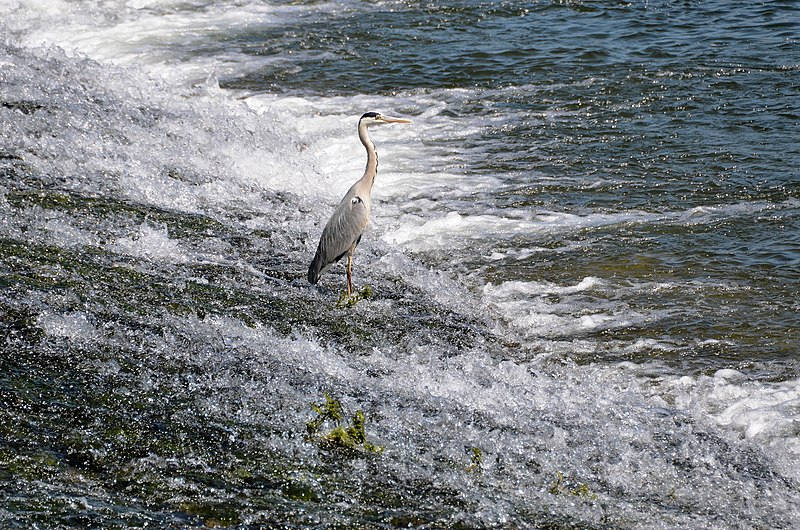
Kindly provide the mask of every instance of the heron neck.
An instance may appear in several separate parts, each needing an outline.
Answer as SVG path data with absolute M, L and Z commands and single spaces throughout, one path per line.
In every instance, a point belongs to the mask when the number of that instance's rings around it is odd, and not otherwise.
M 376 148 L 370 139 L 367 132 L 367 125 L 359 123 L 359 137 L 367 152 L 367 163 L 364 175 L 361 180 L 367 181 L 370 190 L 371 190 L 376 174 L 377 176 L 378 158 Z

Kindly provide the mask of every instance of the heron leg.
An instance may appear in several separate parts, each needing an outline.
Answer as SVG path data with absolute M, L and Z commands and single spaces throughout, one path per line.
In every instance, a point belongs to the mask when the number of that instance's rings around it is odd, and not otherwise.
M 352 296 L 353 289 L 352 278 L 352 254 L 348 254 L 347 270 L 346 268 L 347 274 L 347 290 L 348 296 Z

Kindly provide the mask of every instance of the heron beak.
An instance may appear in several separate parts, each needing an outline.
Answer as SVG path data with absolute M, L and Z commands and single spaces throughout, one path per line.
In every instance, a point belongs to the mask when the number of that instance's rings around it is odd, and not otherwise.
M 400 118 L 391 117 L 383 116 L 381 120 L 385 123 L 412 123 L 411 120 L 404 119 Z

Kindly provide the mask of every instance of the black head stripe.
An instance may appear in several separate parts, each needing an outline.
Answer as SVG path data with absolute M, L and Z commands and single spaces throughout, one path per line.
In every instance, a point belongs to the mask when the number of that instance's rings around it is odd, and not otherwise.
M 361 118 L 361 119 L 366 118 L 376 118 L 380 116 L 380 113 L 374 112 L 368 112 L 364 114 L 363 114 Z

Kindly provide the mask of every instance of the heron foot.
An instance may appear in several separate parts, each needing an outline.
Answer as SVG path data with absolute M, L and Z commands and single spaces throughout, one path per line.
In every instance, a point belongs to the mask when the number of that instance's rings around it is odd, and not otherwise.
M 371 285 L 365 285 L 359 290 L 353 292 L 352 294 L 345 292 L 341 294 L 336 305 L 337 308 L 348 307 L 352 307 L 358 302 L 362 300 L 371 298 L 373 295 L 373 291 Z

